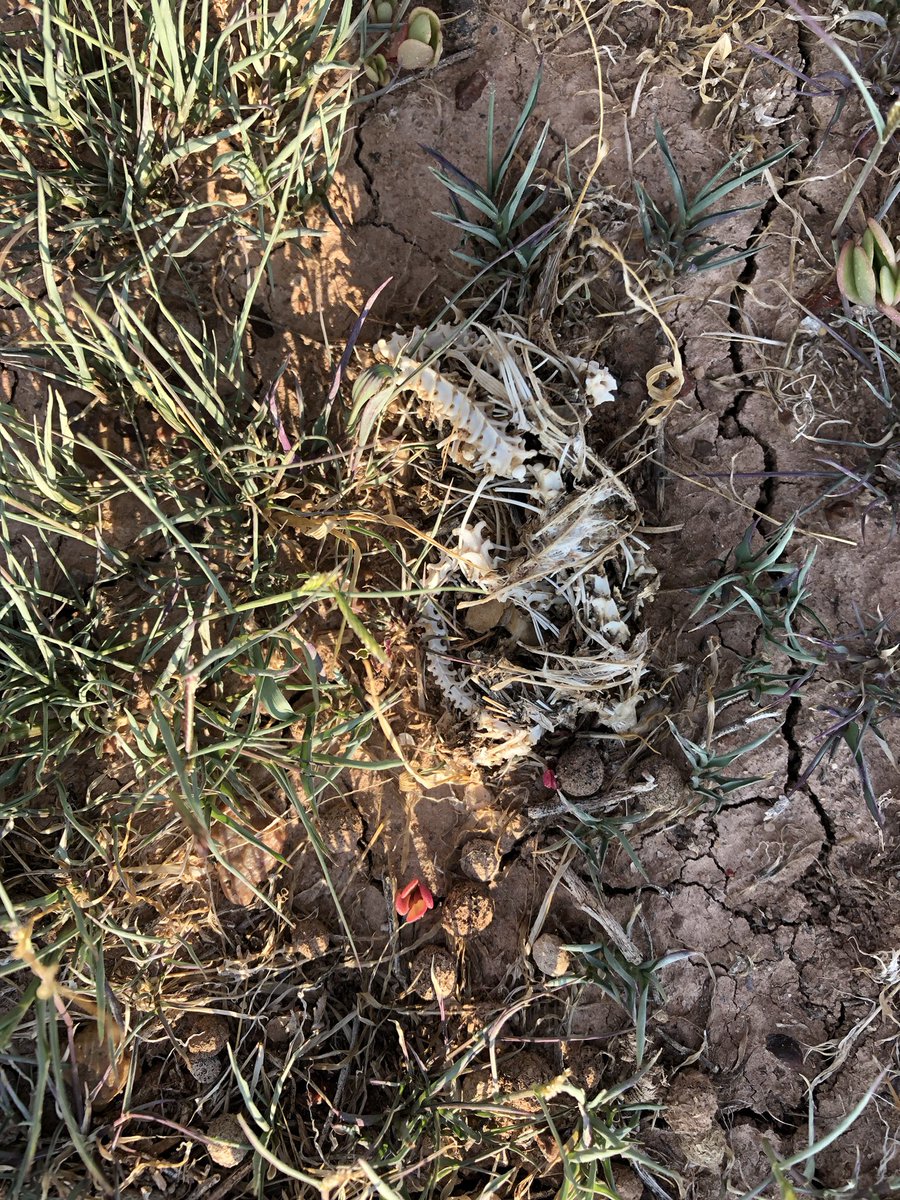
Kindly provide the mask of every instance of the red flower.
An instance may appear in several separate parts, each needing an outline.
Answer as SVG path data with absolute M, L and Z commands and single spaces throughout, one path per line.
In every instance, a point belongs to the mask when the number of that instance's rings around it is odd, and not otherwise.
M 429 888 L 417 878 L 413 878 L 396 896 L 396 910 L 399 915 L 406 918 L 406 923 L 411 924 L 424 916 L 426 912 L 434 907 L 434 898 Z
M 550 767 L 546 767 L 543 773 L 543 784 L 545 788 L 555 791 L 559 789 L 559 784 L 555 771 Z

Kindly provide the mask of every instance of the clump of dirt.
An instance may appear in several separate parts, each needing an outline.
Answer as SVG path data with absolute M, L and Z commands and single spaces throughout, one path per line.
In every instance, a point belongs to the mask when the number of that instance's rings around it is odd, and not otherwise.
M 226 1113 L 213 1119 L 207 1127 L 206 1136 L 211 1140 L 207 1147 L 207 1152 L 214 1164 L 227 1168 L 239 1166 L 248 1153 L 250 1148 L 246 1141 L 246 1137 L 235 1115 Z
M 728 1150 L 725 1132 L 716 1122 L 719 1104 L 717 1092 L 713 1082 L 699 1071 L 689 1069 L 676 1076 L 665 1097 L 664 1121 L 676 1135 L 676 1143 L 690 1166 L 705 1170 L 717 1170 L 721 1165 Z
M 689 1069 L 678 1074 L 669 1088 L 665 1098 L 665 1122 L 675 1132 L 686 1137 L 705 1134 L 714 1124 L 718 1111 L 718 1099 L 715 1087 L 709 1079 L 700 1071 Z
M 504 1070 L 503 1079 L 503 1087 L 506 1102 L 514 1108 L 526 1113 L 535 1113 L 540 1111 L 540 1102 L 537 1097 L 529 1093 L 553 1079 L 555 1072 L 546 1059 L 536 1052 L 527 1051 L 515 1057 Z
M 563 793 L 577 799 L 588 798 L 599 792 L 604 783 L 605 773 L 605 765 L 596 743 L 588 740 L 576 740 L 561 754 L 556 769 L 556 774 L 560 789 Z
M 486 889 L 474 883 L 459 882 L 455 885 L 448 894 L 444 902 L 442 914 L 442 924 L 449 934 L 458 939 L 466 939 L 483 932 L 489 927 L 494 918 L 494 902 Z
M 463 848 L 460 861 L 461 870 L 469 879 L 479 882 L 491 882 L 496 879 L 500 866 L 500 852 L 496 843 L 487 839 L 479 838 L 467 842 Z
M 176 1027 L 176 1032 L 181 1040 L 188 1055 L 214 1055 L 223 1050 L 229 1040 L 230 1030 L 228 1019 L 215 1013 L 193 1012 L 183 1018 Z
M 440 947 L 426 947 L 415 956 L 410 965 L 412 989 L 425 1000 L 433 1000 L 437 997 L 446 998 L 453 994 L 457 981 L 457 969 L 455 960 L 449 952 Z
M 217 873 L 222 891 L 228 901 L 236 906 L 247 907 L 256 902 L 258 889 L 273 877 L 278 861 L 276 857 L 284 854 L 296 823 L 286 815 L 255 831 L 255 841 L 250 841 L 241 830 L 226 826 L 216 833 L 224 864 L 218 866 Z
M 358 812 L 348 803 L 341 801 L 335 801 L 319 811 L 316 823 L 316 827 L 327 852 L 333 856 L 352 856 L 358 853 L 358 846 L 363 837 L 364 829 L 362 820 Z
M 541 1055 L 528 1050 L 502 1064 L 496 1077 L 488 1067 L 469 1073 L 463 1080 L 463 1097 L 468 1101 L 478 1102 L 496 1098 L 503 1103 L 523 1113 L 533 1113 L 541 1110 L 537 1097 L 528 1093 L 554 1078 L 555 1071 Z
M 186 1014 L 176 1023 L 175 1034 L 181 1045 L 185 1063 L 190 1074 L 201 1086 L 207 1087 L 217 1082 L 225 1072 L 226 1066 L 222 1052 L 231 1039 L 231 1029 L 228 1020 L 219 1014 L 197 1011 Z
M 314 961 L 319 959 L 328 952 L 330 940 L 328 929 L 323 922 L 315 918 L 307 918 L 298 920 L 294 928 L 292 943 L 292 951 L 300 961 Z
M 221 1056 L 216 1054 L 202 1054 L 188 1055 L 187 1065 L 191 1075 L 196 1081 L 204 1087 L 210 1086 L 218 1081 L 225 1072 L 225 1064 Z

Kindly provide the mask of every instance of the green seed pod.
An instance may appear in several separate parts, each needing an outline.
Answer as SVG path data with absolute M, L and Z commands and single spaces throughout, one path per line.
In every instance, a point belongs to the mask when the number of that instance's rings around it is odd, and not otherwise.
M 836 278 L 840 292 L 849 302 L 857 304 L 861 302 L 856 289 L 853 274 L 851 253 L 853 249 L 853 243 L 849 240 L 841 247 L 836 268 Z
M 885 304 L 893 306 L 898 298 L 898 279 L 889 266 L 885 264 L 880 268 L 879 277 L 879 290 L 880 296 Z
M 859 303 L 867 307 L 874 307 L 877 293 L 876 277 L 870 258 L 862 247 L 854 246 L 851 257 L 854 286 L 859 299 Z
M 879 263 L 887 265 L 893 270 L 897 265 L 897 259 L 895 250 L 885 232 L 875 220 L 869 217 L 867 224 L 867 229 L 863 237 L 863 246 L 867 249 L 867 238 L 873 249 L 874 255 Z
M 431 47 L 416 39 L 406 39 L 399 47 L 397 53 L 397 60 L 400 67 L 407 70 L 422 69 L 432 65 L 434 57 Z
M 421 42 L 427 45 L 431 46 L 432 42 L 432 23 L 427 12 L 420 12 L 409 25 L 408 30 L 408 37 Z

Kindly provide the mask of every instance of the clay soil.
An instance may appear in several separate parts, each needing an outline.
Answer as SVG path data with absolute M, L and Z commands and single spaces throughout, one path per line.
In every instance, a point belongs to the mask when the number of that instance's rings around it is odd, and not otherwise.
M 714 646 L 723 680 L 755 635 L 738 624 L 691 634 L 687 617 L 700 587 L 757 516 L 783 521 L 816 496 L 817 436 L 875 443 L 894 420 L 834 344 L 803 327 L 804 308 L 828 313 L 830 226 L 842 202 L 865 123 L 852 98 L 835 119 L 835 97 L 802 88 L 797 75 L 745 49 L 758 43 L 810 78 L 830 69 L 828 52 L 804 26 L 752 5 L 699 4 L 612 5 L 597 25 L 608 152 L 591 191 L 601 231 L 639 261 L 632 176 L 660 197 L 669 193 L 652 131 L 660 120 L 688 186 L 700 185 L 743 142 L 759 157 L 795 143 L 788 161 L 745 194 L 758 205 L 729 223 L 720 236 L 738 250 L 758 238 L 762 248 L 747 262 L 655 286 L 684 359 L 685 384 L 665 427 L 657 467 L 647 469 L 640 492 L 663 587 L 648 615 L 661 673 L 676 662 L 689 664 L 673 691 L 689 696 Z M 866 810 L 849 752 L 838 753 L 807 784 L 791 790 L 827 727 L 828 684 L 822 683 L 785 702 L 776 736 L 739 767 L 764 779 L 714 810 L 691 796 L 684 759 L 670 742 L 629 767 L 632 780 L 656 776 L 661 830 L 632 834 L 642 873 L 615 843 L 601 873 L 606 901 L 648 960 L 682 948 L 693 953 L 663 973 L 664 997 L 650 1021 L 663 1070 L 654 1098 L 664 1106 L 648 1144 L 683 1173 L 692 1195 L 751 1189 L 768 1171 L 765 1142 L 785 1157 L 807 1145 L 810 1083 L 815 1080 L 815 1130 L 835 1126 L 882 1071 L 896 1072 L 896 1022 L 889 998 L 896 991 L 900 884 L 895 770 L 879 755 L 872 763 L 885 818 L 880 830 Z M 559 174 L 565 145 L 578 184 L 594 158 L 599 118 L 596 65 L 576 5 L 445 4 L 455 58 L 429 78 L 374 102 L 361 116 L 340 183 L 349 228 L 326 239 L 316 269 L 268 298 L 275 327 L 316 337 L 314 285 L 329 299 L 324 318 L 338 340 L 356 309 L 389 273 L 393 279 L 371 321 L 374 331 L 423 323 L 458 283 L 451 259 L 456 233 L 432 214 L 448 207 L 420 146 L 431 145 L 469 176 L 482 178 L 488 92 L 493 89 L 501 141 L 515 120 L 541 60 L 544 77 L 534 121 L 551 123 L 547 171 Z M 380 912 L 379 879 L 420 875 L 444 898 L 458 875 L 461 845 L 474 834 L 494 838 L 506 853 L 493 892 L 496 915 L 490 928 L 468 944 L 463 976 L 472 996 L 497 995 L 528 971 L 522 948 L 549 880 L 529 852 L 520 794 L 488 775 L 490 802 L 475 803 L 471 789 L 450 806 L 417 789 L 363 789 L 349 798 L 374 844 L 357 912 Z M 891 515 L 876 511 L 862 527 L 862 504 L 844 500 L 816 507 L 805 521 L 804 552 L 816 549 L 811 604 L 831 629 L 849 629 L 857 610 L 896 619 L 898 572 Z M 625 406 L 643 401 L 646 371 L 661 359 L 663 343 L 645 314 L 613 311 L 623 298 L 613 263 L 602 265 L 596 312 L 581 313 L 582 345 L 594 340 L 618 379 Z M 857 1124 L 816 1160 L 816 1181 L 826 1187 L 857 1180 L 872 1186 L 896 1170 L 897 1094 L 887 1084 Z M 558 1049 L 547 1070 L 585 1070 L 586 1051 L 619 1029 L 621 1013 L 600 996 L 582 1001 L 567 1017 L 566 1036 L 587 1039 L 571 1061 Z M 598 940 L 601 932 L 562 899 L 543 927 L 570 943 Z M 728 29 L 736 49 L 725 59 L 711 48 Z M 703 729 L 703 696 L 683 709 Z M 428 937 L 441 919 L 436 914 L 413 932 Z M 585 743 L 601 771 L 604 743 Z M 597 432 L 598 452 L 617 430 Z M 534 773 L 530 800 L 545 796 Z
M 838 101 L 828 88 L 803 88 L 801 77 L 824 78 L 835 64 L 821 42 L 777 5 L 583 3 L 596 38 L 596 58 L 578 4 L 445 0 L 446 63 L 359 108 L 331 200 L 342 227 L 330 224 L 314 248 L 277 250 L 257 299 L 254 362 L 261 381 L 286 361 L 314 382 L 328 377 L 364 301 L 389 277 L 360 345 L 395 329 L 426 324 L 461 283 L 457 233 L 438 217 L 448 200 L 421 146 L 434 147 L 466 175 L 483 177 L 489 93 L 503 144 L 517 119 L 539 66 L 543 77 L 533 123 L 550 122 L 542 179 L 562 181 L 577 195 L 597 154 L 601 68 L 604 154 L 572 246 L 595 232 L 643 272 L 683 358 L 684 383 L 651 453 L 632 476 L 661 590 L 644 615 L 653 650 L 656 719 L 643 749 L 564 730 L 517 771 L 467 769 L 455 717 L 422 692 L 410 710 L 409 737 L 447 735 L 457 778 L 435 788 L 397 772 L 346 771 L 319 811 L 318 826 L 335 892 L 325 887 L 318 859 L 296 817 L 271 813 L 257 831 L 283 865 L 235 839 L 240 868 L 298 927 L 286 933 L 250 892 L 197 861 L 187 867 L 180 912 L 158 911 L 143 932 L 176 947 L 175 926 L 189 909 L 200 914 L 189 948 L 177 933 L 178 954 L 171 970 L 190 983 L 204 965 L 204 1012 L 217 1014 L 248 1073 L 254 1047 L 277 1065 L 298 1029 L 313 1040 L 321 988 L 334 988 L 336 1010 L 379 1026 L 395 1020 L 399 1042 L 375 1064 L 351 1059 L 358 1033 L 328 1043 L 348 1055 L 354 1073 L 440 1066 L 446 1037 L 470 1038 L 525 995 L 528 1018 L 505 1017 L 496 1047 L 501 1093 L 564 1077 L 592 1094 L 635 1071 L 632 1026 L 620 1007 L 597 985 L 568 1002 L 533 961 L 532 944 L 538 931 L 568 946 L 599 945 L 609 934 L 553 873 L 578 823 L 545 782 L 545 767 L 563 776 L 567 750 L 577 744 L 584 769 L 608 780 L 588 811 L 627 824 L 629 847 L 610 834 L 588 882 L 603 909 L 647 964 L 671 956 L 649 1010 L 641 1099 L 660 1108 L 643 1119 L 640 1146 L 680 1178 L 685 1196 L 741 1195 L 768 1178 L 767 1146 L 783 1159 L 835 1126 L 879 1078 L 876 1095 L 852 1128 L 815 1158 L 815 1185 L 877 1189 L 900 1171 L 898 1017 L 894 1005 L 900 985 L 900 815 L 897 772 L 879 751 L 870 756 L 881 827 L 867 810 L 850 752 L 843 746 L 808 781 L 799 782 L 830 720 L 838 682 L 826 673 L 776 707 L 776 733 L 731 770 L 761 779 L 714 804 L 690 786 L 690 770 L 662 717 L 698 741 L 703 735 L 711 672 L 724 689 L 743 659 L 758 650 L 758 630 L 741 618 L 694 631 L 688 614 L 723 559 L 756 520 L 762 533 L 806 506 L 795 555 L 815 552 L 809 605 L 833 631 L 852 630 L 859 612 L 897 627 L 897 544 L 890 511 L 864 494 L 816 505 L 822 459 L 839 459 L 856 470 L 895 416 L 867 387 L 865 370 L 804 316 L 840 311 L 831 289 L 830 228 L 869 146 L 865 113 L 852 90 Z M 660 121 L 689 188 L 699 186 L 742 144 L 753 161 L 792 144 L 796 149 L 737 201 L 754 206 L 714 231 L 737 251 L 755 242 L 754 256 L 706 273 L 653 275 L 640 235 L 633 179 L 670 205 L 653 123 Z M 604 360 L 620 383 L 617 413 L 604 411 L 591 437 L 600 456 L 639 412 L 647 397 L 646 373 L 670 354 L 655 318 L 630 303 L 611 257 L 583 250 L 591 285 L 578 295 L 569 332 L 555 319 L 558 336 Z M 175 1095 L 169 1117 L 180 1127 L 194 1123 L 207 1087 L 189 1062 L 222 1054 L 223 1040 L 199 1051 L 160 1025 L 138 1044 L 134 1108 Z M 348 1137 L 338 1050 L 300 1106 L 326 1143 Z M 398 930 L 393 896 L 408 879 L 428 884 L 436 905 L 419 923 Z M 410 974 L 410 961 L 423 946 L 449 951 L 457 978 L 435 999 L 434 982 Z M 560 1168 L 552 1138 L 531 1147 L 530 1195 L 554 1195 Z M 142 1195 L 189 1195 L 173 1182 L 176 1139 L 156 1144 L 157 1176 Z M 220 1171 L 209 1196 L 252 1195 L 248 1166 Z M 388 972 L 380 994 L 361 992 L 360 959 Z M 644 1176 L 617 1174 L 626 1200 L 656 1195 Z M 448 1195 L 476 1195 L 485 1181 L 466 1176 Z M 278 965 L 257 990 L 246 981 L 264 962 Z M 482 839 L 485 866 L 472 868 L 472 839 Z M 491 1055 L 474 1062 L 491 1093 Z

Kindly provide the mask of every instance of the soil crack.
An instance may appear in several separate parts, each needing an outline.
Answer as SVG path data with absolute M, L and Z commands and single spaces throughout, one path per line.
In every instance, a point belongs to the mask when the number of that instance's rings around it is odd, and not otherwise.
M 789 702 L 782 727 L 782 734 L 787 747 L 787 779 L 785 792 L 788 796 L 799 788 L 802 776 L 803 752 L 796 735 L 796 728 L 802 709 L 802 698 L 795 695 Z M 802 786 L 809 798 L 812 806 L 822 826 L 825 839 L 825 857 L 826 863 L 835 843 L 835 831 L 833 822 L 807 780 Z
M 390 221 L 383 218 L 380 212 L 380 198 L 375 185 L 374 174 L 364 158 L 363 129 L 365 117 L 356 124 L 353 133 L 353 161 L 359 169 L 362 178 L 364 190 L 372 205 L 372 215 L 354 223 L 355 229 L 372 228 L 386 229 L 400 239 L 407 247 L 416 248 L 416 243 Z
M 379 207 L 379 199 L 374 183 L 374 177 L 370 168 L 363 159 L 363 127 L 365 123 L 365 117 L 362 117 L 356 125 L 353 131 L 353 161 L 359 169 L 362 176 L 364 188 L 376 211 Z

